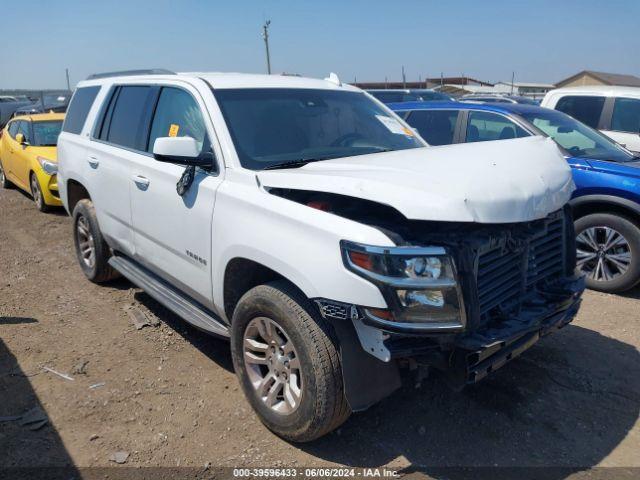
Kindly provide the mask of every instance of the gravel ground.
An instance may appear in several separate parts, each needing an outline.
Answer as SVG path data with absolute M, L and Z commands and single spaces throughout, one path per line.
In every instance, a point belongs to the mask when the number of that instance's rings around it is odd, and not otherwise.
M 113 467 L 116 451 L 128 466 L 205 466 L 256 467 L 345 465 L 359 467 L 388 467 L 410 472 L 416 468 L 437 477 L 442 467 L 461 466 L 517 467 L 526 466 L 566 467 L 556 477 L 591 467 L 640 467 L 640 352 L 640 289 L 619 296 L 587 292 L 578 318 L 563 330 L 547 338 L 481 384 L 458 393 L 450 391 L 438 377 L 427 378 L 418 389 L 412 381 L 389 398 L 364 413 L 354 415 L 339 430 L 309 445 L 292 445 L 271 434 L 258 421 L 243 398 L 232 369 L 228 345 L 190 327 L 123 279 L 101 287 L 85 280 L 74 258 L 70 219 L 61 211 L 43 215 L 36 211 L 29 197 L 16 190 L 0 190 L 0 417 L 19 415 L 36 407 L 32 424 L 0 418 L 0 466 L 46 466 Z M 137 330 L 130 315 L 143 313 L 151 324 Z M 70 380 L 42 368 L 46 367 L 68 376 Z M 49 419 L 44 426 L 37 416 Z

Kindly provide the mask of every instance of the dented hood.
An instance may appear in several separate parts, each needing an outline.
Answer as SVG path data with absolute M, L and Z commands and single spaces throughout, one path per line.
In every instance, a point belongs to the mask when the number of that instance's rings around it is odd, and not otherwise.
M 268 171 L 261 171 L 258 176 L 262 186 L 335 193 L 369 200 L 388 205 L 396 209 L 409 219 L 419 220 L 494 223 L 522 222 L 542 218 L 567 203 L 574 188 L 570 168 L 553 141 L 542 137 L 529 137 L 519 139 L 422 148 L 342 158 L 311 163 L 299 168 Z

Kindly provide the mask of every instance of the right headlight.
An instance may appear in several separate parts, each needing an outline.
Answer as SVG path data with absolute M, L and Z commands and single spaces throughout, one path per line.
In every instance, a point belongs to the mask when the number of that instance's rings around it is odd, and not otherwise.
M 455 330 L 462 330 L 465 324 L 465 317 L 453 259 L 443 247 L 375 247 L 342 240 L 341 245 L 345 266 L 350 270 L 377 285 L 388 303 L 389 309 L 364 308 L 367 319 L 385 328 L 404 330 Z

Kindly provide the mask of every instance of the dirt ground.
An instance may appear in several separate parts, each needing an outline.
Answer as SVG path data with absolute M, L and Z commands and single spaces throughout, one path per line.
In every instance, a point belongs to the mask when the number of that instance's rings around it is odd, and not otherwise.
M 38 213 L 28 196 L 15 190 L 0 190 L 0 418 L 20 414 L 39 406 L 49 419 L 45 426 L 0 419 L 0 467 L 35 466 L 115 467 L 114 452 L 128 452 L 125 466 L 258 467 L 344 465 L 360 467 L 389 467 L 410 472 L 415 468 L 438 477 L 439 468 L 454 466 L 554 466 L 579 471 L 593 466 L 640 467 L 640 289 L 618 296 L 588 292 L 579 315 L 571 325 L 547 338 L 478 386 L 457 393 L 449 390 L 440 379 L 431 376 L 418 388 L 411 380 L 398 392 L 366 412 L 355 415 L 335 433 L 308 445 L 291 445 L 264 429 L 245 401 L 234 376 L 227 344 L 193 329 L 123 279 L 102 287 L 86 281 L 77 265 L 72 246 L 71 222 L 62 210 L 49 214 Z M 128 311 L 139 310 L 160 323 L 136 330 Z M 69 376 L 73 381 L 44 370 L 44 366 Z

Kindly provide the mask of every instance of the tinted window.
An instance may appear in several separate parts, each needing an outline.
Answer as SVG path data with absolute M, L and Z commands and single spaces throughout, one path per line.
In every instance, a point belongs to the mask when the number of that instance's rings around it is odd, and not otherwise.
M 567 96 L 560 99 L 556 105 L 555 109 L 565 113 L 593 128 L 597 128 L 605 100 L 605 97 L 587 96 Z
M 8 128 L 9 135 L 13 138 L 15 139 L 15 135 L 17 134 L 18 130 L 19 123 L 18 121 L 14 121 L 12 122 L 11 122 Z
M 300 89 L 267 88 L 263 89 L 216 89 L 214 93 L 223 113 L 241 163 L 245 168 L 254 169 L 272 168 L 285 162 L 313 161 L 420 147 L 424 145 L 402 123 L 363 93 L 322 89 Z
M 77 89 L 67 110 L 67 112 L 63 127 L 63 131 L 76 134 L 80 133 L 83 127 L 90 109 L 100 89 L 99 85 L 90 87 L 85 87 Z
M 139 150 L 144 150 L 146 146 L 143 137 L 143 131 L 145 127 L 142 121 L 149 106 L 149 100 L 151 88 L 147 86 L 123 86 L 119 90 L 113 110 L 106 138 L 108 142 L 129 148 Z
M 373 91 L 369 93 L 379 100 L 384 103 L 395 103 L 415 101 L 421 100 L 420 96 L 413 94 L 404 92 L 390 91 Z
M 472 142 L 498 140 L 510 139 L 520 137 L 530 136 L 531 135 L 512 121 L 501 115 L 489 112 L 471 111 L 468 118 L 468 123 L 466 135 L 466 142 Z
M 640 133 L 640 99 L 620 98 L 616 98 L 615 100 L 611 126 L 611 130 L 625 132 Z
M 443 145 L 452 144 L 458 112 L 449 110 L 443 110 L 419 111 L 412 111 L 407 118 L 407 123 L 414 127 L 427 142 L 432 145 Z
M 154 118 L 152 123 L 148 145 L 148 151 L 153 151 L 154 141 L 160 137 L 179 136 L 177 137 L 188 136 L 194 138 L 198 143 L 200 149 L 202 149 L 206 133 L 205 126 L 201 111 L 198 105 L 192 96 L 187 92 L 183 90 L 174 88 L 163 88 L 160 95 L 157 105 Z
M 57 139 L 60 133 L 62 126 L 62 120 L 57 121 L 46 121 L 36 122 L 32 124 L 33 134 L 33 140 L 32 145 L 37 146 L 57 146 Z

